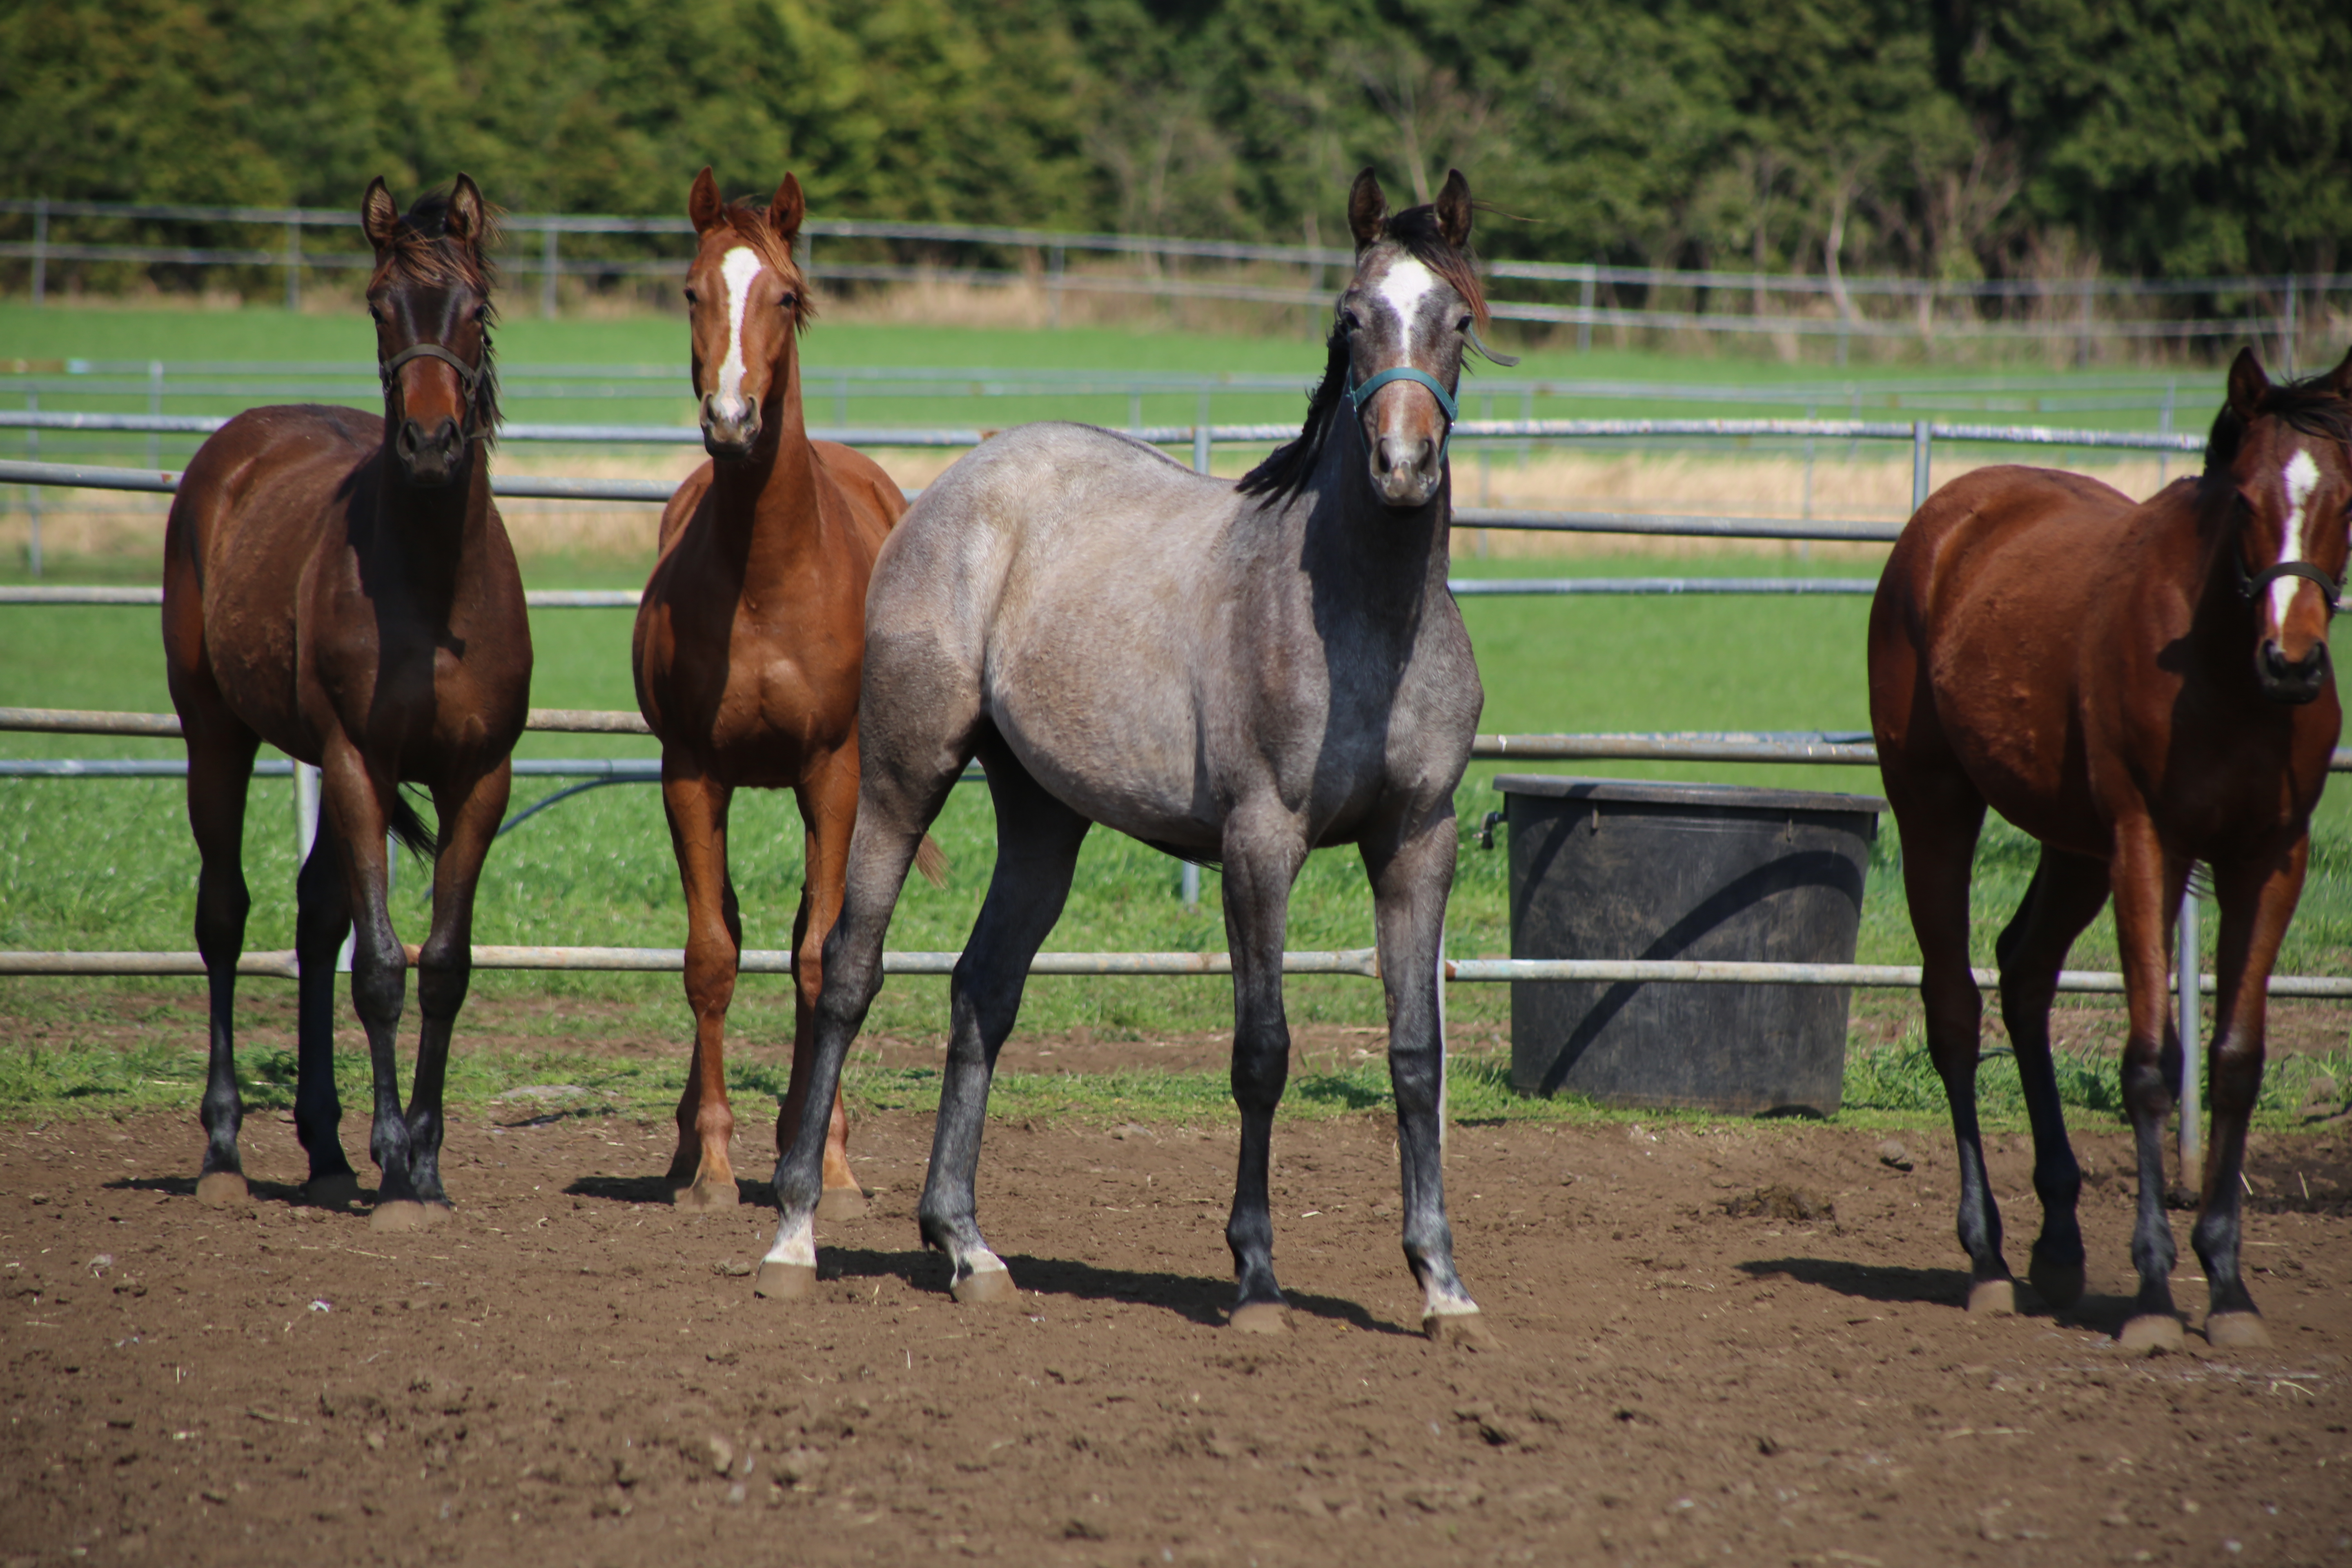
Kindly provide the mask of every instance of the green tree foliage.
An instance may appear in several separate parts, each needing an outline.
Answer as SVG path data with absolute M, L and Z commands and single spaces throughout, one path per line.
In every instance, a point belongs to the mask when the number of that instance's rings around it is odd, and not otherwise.
M 16 195 L 344 205 L 379 172 L 404 192 L 463 167 L 510 209 L 675 213 L 692 171 L 709 162 L 730 189 L 755 189 L 793 167 L 820 215 L 997 222 L 1325 242 L 1338 239 L 1337 189 L 1369 162 L 1405 197 L 1459 164 L 1497 212 L 1481 229 L 1490 254 L 1813 271 L 1896 269 L 1955 279 L 2087 267 L 2165 275 L 2333 268 L 2352 217 L 2352 7 L 2338 0 L 710 0 L 690 6 L 624 0 L 0 0 L 0 189 Z

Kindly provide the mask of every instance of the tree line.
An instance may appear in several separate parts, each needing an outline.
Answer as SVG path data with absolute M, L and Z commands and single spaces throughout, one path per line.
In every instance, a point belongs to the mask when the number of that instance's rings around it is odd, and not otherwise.
M 1489 256 L 1815 273 L 1886 271 L 1952 280 L 2120 273 L 2153 278 L 2336 270 L 2352 213 L 2352 6 L 2340 0 L 0 0 L 0 190 L 12 196 L 343 206 L 378 173 L 404 193 L 463 168 L 509 210 L 674 214 L 703 163 L 741 192 L 797 170 L 817 215 L 1337 244 L 1346 179 L 1369 163 L 1400 199 L 1422 199 L 1455 165 L 1490 207 L 1478 237 Z

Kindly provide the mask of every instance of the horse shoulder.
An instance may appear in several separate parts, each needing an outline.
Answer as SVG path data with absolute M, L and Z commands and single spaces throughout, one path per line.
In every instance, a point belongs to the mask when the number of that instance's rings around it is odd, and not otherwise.
M 678 487 L 665 505 L 657 531 L 657 574 L 662 560 L 666 558 L 700 507 L 711 486 L 715 470 L 715 463 L 706 458 Z

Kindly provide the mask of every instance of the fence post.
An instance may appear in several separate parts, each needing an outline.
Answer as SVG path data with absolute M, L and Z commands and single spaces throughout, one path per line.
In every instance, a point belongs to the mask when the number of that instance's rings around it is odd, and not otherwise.
M 2202 1065 L 2199 1058 L 2200 1033 L 2199 908 L 2193 876 L 2190 886 L 2185 888 L 2179 913 L 2176 962 L 2178 1009 L 2177 1030 L 2182 1051 L 2181 1086 L 2179 1100 L 2179 1150 L 2181 1186 L 2193 1193 L 2201 1187 L 2201 1110 Z
M 1595 271 L 1592 264 L 1587 264 L 1580 287 L 1580 316 L 1578 331 L 1578 349 L 1580 353 L 1590 352 L 1591 338 L 1591 313 L 1593 309 L 1595 291 Z
M 43 308 L 46 293 L 46 249 L 48 227 L 47 202 L 45 195 L 36 197 L 31 284 L 31 301 L 35 309 Z
M 2086 279 L 2080 287 L 2080 308 L 2078 335 L 2077 368 L 2087 368 L 2092 362 L 2093 354 L 2092 332 L 2094 314 L 2094 292 L 2095 284 Z
M 152 359 L 149 367 L 150 395 L 150 413 L 158 416 L 162 416 L 165 371 L 163 362 Z M 149 468 L 160 468 L 160 433 L 151 433 L 148 441 Z
M 1062 290 L 1062 278 L 1066 263 L 1066 247 L 1056 245 L 1048 248 L 1047 288 L 1050 328 L 1058 330 L 1060 322 Z
M 2172 432 L 2177 390 L 2177 378 L 2168 381 L 2166 395 L 2160 411 L 2159 434 L 2168 435 Z M 2168 449 L 2159 449 L 2159 489 L 2168 483 Z
M 286 273 L 285 292 L 286 308 L 289 313 L 299 312 L 300 307 L 301 228 L 300 220 L 298 215 L 286 224 L 285 263 Z
M 554 320 L 558 311 L 557 284 L 559 273 L 559 233 L 551 222 L 543 232 L 541 269 L 542 274 L 541 307 L 543 319 Z
M 315 842 L 320 807 L 320 769 L 297 760 L 293 764 L 293 800 L 295 818 L 295 844 L 298 876 Z
M 26 486 L 29 529 L 28 564 L 30 575 L 37 578 L 42 575 L 42 487 L 37 485 Z M 39 448 L 39 432 L 37 427 L 28 427 L 26 433 L 26 456 L 28 460 L 37 460 Z M 27 391 L 26 406 L 28 413 L 37 413 L 38 409 L 38 393 Z
M 1929 495 L 1931 454 L 1931 421 L 1916 419 L 1914 426 L 1913 510 L 1915 513 L 1924 505 Z
M 2281 358 L 2285 375 L 2290 378 L 2294 377 L 2296 367 L 2295 353 L 2297 331 L 2298 281 L 2296 276 L 2291 273 L 2286 277 L 2285 307 Z

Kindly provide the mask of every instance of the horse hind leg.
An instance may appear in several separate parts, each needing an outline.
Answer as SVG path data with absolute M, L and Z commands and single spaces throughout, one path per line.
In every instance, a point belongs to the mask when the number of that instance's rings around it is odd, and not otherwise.
M 792 937 L 795 959 L 793 1055 L 791 1083 L 778 1116 L 776 1136 L 779 1157 L 785 1155 L 813 1071 L 815 1050 L 815 1008 L 824 983 L 823 943 L 840 914 L 847 850 L 856 818 L 859 786 L 857 755 L 853 746 L 823 760 L 795 794 L 804 826 L 804 882 Z M 823 1193 L 815 1217 L 827 1222 L 861 1217 L 869 1206 L 848 1162 L 846 1112 L 836 1083 L 828 1116 L 823 1161 Z
M 2035 1144 L 2034 1186 L 2043 1212 L 2042 1227 L 2032 1247 L 2028 1278 L 2038 1296 L 2055 1308 L 2070 1309 L 2081 1299 L 2084 1285 L 2084 1251 L 2077 1215 L 2082 1177 L 2067 1136 L 2052 1058 L 2049 1021 L 2057 979 L 2070 947 L 2108 898 L 2109 878 L 2105 863 L 2045 847 L 2027 896 L 1996 945 L 2000 978 L 2000 1005 L 2017 1062 Z
M 988 1093 L 997 1056 L 1015 1020 L 1030 963 L 1060 916 L 1089 821 L 1043 790 L 1001 743 L 982 748 L 998 821 L 999 853 L 991 885 L 970 940 L 950 980 L 950 1032 L 933 1147 L 918 1215 L 924 1245 L 947 1255 L 950 1265 L 950 1294 L 961 1303 L 1013 1301 L 1018 1295 L 1005 1264 L 987 1247 L 977 1224 L 975 1181 Z
M 305 1204 L 343 1209 L 360 1201 L 360 1184 L 340 1142 L 341 1103 L 336 1090 L 333 1049 L 337 955 L 352 921 L 338 850 L 331 826 L 322 821 L 298 878 L 297 951 L 299 972 L 298 1031 L 299 1072 L 294 1117 L 299 1140 L 309 1157 L 310 1175 L 301 1193 Z
M 184 713 L 189 764 L 186 807 L 201 859 L 194 933 L 207 973 L 209 997 L 209 1054 L 206 1086 L 199 1114 L 207 1140 L 196 1187 L 198 1201 L 214 1205 L 245 1202 L 248 1194 L 237 1145 L 243 1110 L 235 1070 L 234 1009 L 236 973 L 251 900 L 241 865 L 247 793 L 258 737 L 222 710 L 200 716 Z

